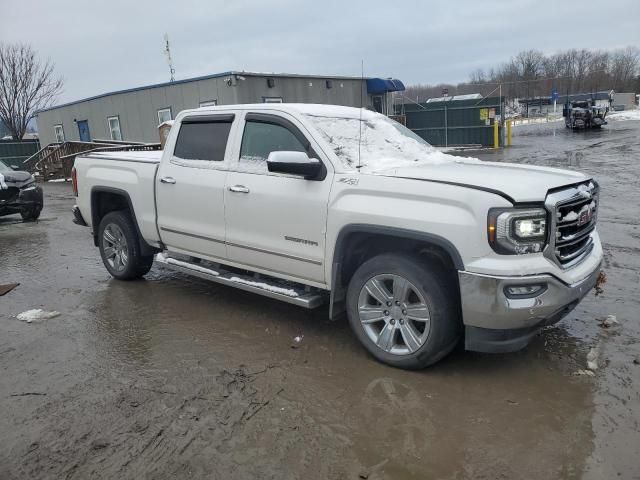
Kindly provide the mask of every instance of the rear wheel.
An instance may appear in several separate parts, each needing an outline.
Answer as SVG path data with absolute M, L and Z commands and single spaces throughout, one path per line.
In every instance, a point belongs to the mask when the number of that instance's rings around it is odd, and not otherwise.
M 104 265 L 112 276 L 118 279 L 127 280 L 138 278 L 146 274 L 151 268 L 153 261 L 153 255 L 141 255 L 138 235 L 130 215 L 122 211 L 114 211 L 105 215 L 100 223 L 98 231 L 99 249 Z
M 457 303 L 458 295 L 447 274 L 439 265 L 425 262 L 418 257 L 396 254 L 382 254 L 367 261 L 356 271 L 350 282 L 347 295 L 347 309 L 350 325 L 355 334 L 368 351 L 378 360 L 395 367 L 410 369 L 419 369 L 435 363 L 451 351 L 459 339 L 461 324 Z

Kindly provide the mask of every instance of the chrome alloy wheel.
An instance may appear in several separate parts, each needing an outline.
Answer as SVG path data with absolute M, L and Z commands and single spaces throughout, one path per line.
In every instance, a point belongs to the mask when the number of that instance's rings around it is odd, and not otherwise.
M 117 225 L 113 223 L 109 223 L 105 228 L 103 232 L 103 249 L 106 260 L 113 269 L 117 271 L 122 271 L 126 268 L 128 261 L 128 254 L 127 241 L 121 228 Z
M 368 337 L 380 348 L 386 352 L 398 355 L 408 355 L 419 349 L 427 340 L 430 330 L 430 312 L 424 298 L 416 286 L 402 276 L 390 274 L 381 274 L 373 277 L 367 281 L 361 289 L 358 301 L 358 313 L 361 324 Z

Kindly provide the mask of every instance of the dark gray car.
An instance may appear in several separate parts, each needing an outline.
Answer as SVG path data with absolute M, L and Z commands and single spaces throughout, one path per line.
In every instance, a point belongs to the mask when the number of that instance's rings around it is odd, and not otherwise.
M 13 168 L 0 161 L 0 216 L 15 214 L 20 214 L 25 221 L 32 221 L 38 218 L 43 207 L 43 192 L 41 187 L 36 184 L 35 179 L 31 174 L 25 171 L 20 171 Z

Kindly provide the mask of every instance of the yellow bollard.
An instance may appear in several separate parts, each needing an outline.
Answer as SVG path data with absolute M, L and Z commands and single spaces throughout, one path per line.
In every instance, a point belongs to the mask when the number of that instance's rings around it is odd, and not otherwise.
M 499 148 L 499 123 L 498 121 L 494 119 L 494 147 L 492 148 Z
M 510 120 L 507 120 L 507 146 L 511 146 L 512 144 L 512 120 L 508 119 Z

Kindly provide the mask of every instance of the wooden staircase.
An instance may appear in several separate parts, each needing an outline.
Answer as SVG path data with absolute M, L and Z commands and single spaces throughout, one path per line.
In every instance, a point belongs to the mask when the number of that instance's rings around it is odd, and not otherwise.
M 56 179 L 69 179 L 76 156 L 83 153 L 102 151 L 140 151 L 161 150 L 160 143 L 123 142 L 103 140 L 95 140 L 91 142 L 70 141 L 59 143 L 52 143 L 43 148 L 27 159 L 23 164 L 25 169 L 36 176 L 37 180 L 46 181 Z

